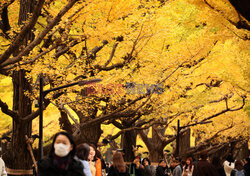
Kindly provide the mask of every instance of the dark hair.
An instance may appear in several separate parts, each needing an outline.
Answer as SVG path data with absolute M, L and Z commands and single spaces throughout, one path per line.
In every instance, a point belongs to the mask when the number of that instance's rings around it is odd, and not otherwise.
M 246 160 L 249 165 L 250 163 L 250 158 L 246 158 L 245 160 Z
M 163 159 L 161 159 L 158 164 L 159 164 L 165 160 Z
M 49 157 L 50 157 L 52 158 L 54 154 L 55 150 L 54 146 L 56 138 L 60 135 L 62 135 L 66 136 L 69 140 L 71 144 L 73 147 L 74 148 L 70 151 L 69 155 L 73 158 L 75 154 L 76 150 L 76 145 L 74 141 L 72 136 L 68 133 L 64 131 L 60 132 L 59 132 L 55 134 L 53 140 L 51 148 L 49 155 Z
M 230 155 L 228 155 L 226 159 L 229 163 L 229 166 L 231 166 L 231 163 L 235 162 L 234 161 L 233 157 L 230 153 Z
M 176 157 L 175 156 L 174 161 L 177 162 L 181 163 L 182 159 L 180 157 Z
M 241 171 L 243 169 L 243 165 L 241 161 L 239 160 L 238 159 L 235 163 L 235 169 L 238 169 L 236 170 Z
M 86 160 L 87 162 L 89 154 L 90 150 L 90 146 L 88 144 L 84 143 L 83 144 L 79 144 L 76 149 L 76 155 L 79 159 L 84 160 Z
M 97 155 L 97 149 L 95 145 L 93 144 L 87 144 L 95 150 L 95 155 L 93 161 L 96 161 L 98 159 L 96 153 Z
M 145 160 L 148 161 L 148 164 L 151 165 L 151 160 L 150 162 L 149 158 L 145 158 L 142 160 L 142 164 L 144 167 L 144 162 Z
M 98 150 L 96 150 L 96 157 L 100 159 L 102 159 L 103 158 L 101 152 Z
M 221 162 L 219 157 L 214 157 L 212 160 L 212 164 L 217 168 L 221 166 Z
M 186 160 L 186 161 L 189 160 L 190 162 L 190 168 L 189 165 L 185 162 L 184 168 L 185 170 L 189 167 L 190 172 L 192 169 L 193 164 L 193 160 L 192 157 L 188 157 Z

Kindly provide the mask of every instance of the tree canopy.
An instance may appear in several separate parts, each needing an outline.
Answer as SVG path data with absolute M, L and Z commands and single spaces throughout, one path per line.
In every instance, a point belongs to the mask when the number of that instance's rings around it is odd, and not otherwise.
M 167 1 L 151 0 L 87 0 L 83 1 L 71 0 L 40 0 L 35 3 L 34 11 L 30 13 L 25 22 L 19 23 L 19 13 L 21 1 L 9 0 L 0 2 L 1 23 L 0 74 L 11 77 L 14 71 L 25 70 L 27 79 L 32 88 L 24 93 L 33 101 L 39 98 L 39 76 L 42 72 L 45 79 L 45 89 L 51 88 L 86 79 L 99 78 L 103 80 L 100 84 L 69 88 L 60 92 L 53 92 L 46 96 L 46 107 L 51 103 L 60 111 L 60 122 L 61 128 L 69 131 L 83 140 L 83 131 L 93 125 L 101 131 L 95 130 L 98 135 L 84 140 L 98 141 L 102 133 L 100 125 L 105 124 L 123 125 L 130 121 L 134 129 L 141 129 L 150 127 L 157 124 L 163 125 L 169 128 L 168 134 L 162 134 L 166 145 L 174 140 L 177 120 L 181 118 L 181 126 L 196 124 L 191 127 L 197 139 L 197 146 L 207 140 L 216 142 L 221 141 L 229 141 L 233 138 L 249 139 L 249 101 L 247 97 L 249 93 L 249 20 L 240 14 L 228 0 L 171 0 Z M 0 100 L 2 112 L 10 116 L 15 120 L 19 120 L 19 114 L 12 110 L 8 96 L 7 100 Z M 21 120 L 31 121 L 37 117 L 39 113 L 34 107 L 32 113 Z M 211 124 L 201 124 L 211 120 Z M 34 37 L 26 39 L 28 34 Z

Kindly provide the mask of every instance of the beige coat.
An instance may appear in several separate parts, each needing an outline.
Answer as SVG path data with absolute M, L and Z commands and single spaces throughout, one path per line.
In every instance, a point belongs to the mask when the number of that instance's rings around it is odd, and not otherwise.
M 7 175 L 5 168 L 5 164 L 1 157 L 0 158 L 0 176 L 7 176 Z
M 96 169 L 95 162 L 91 161 L 89 161 L 89 164 L 92 176 L 96 176 Z

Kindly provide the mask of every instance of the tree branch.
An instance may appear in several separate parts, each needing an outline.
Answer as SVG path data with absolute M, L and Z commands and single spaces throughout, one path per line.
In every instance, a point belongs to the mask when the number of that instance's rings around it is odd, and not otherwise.
M 34 63 L 35 61 L 44 55 L 50 52 L 55 49 L 58 45 L 54 44 L 56 45 L 54 45 L 50 48 L 49 48 L 44 51 L 40 53 L 35 57 L 30 60 L 23 63 L 17 65 L 15 64 L 4 67 L 3 70 L 9 70 L 15 68 L 15 67 L 25 65 Z
M 68 46 L 67 46 L 64 48 L 56 52 L 54 56 L 55 57 L 57 58 L 69 51 L 71 47 L 72 47 L 80 43 L 79 41 L 75 40 Z
M 38 116 L 39 116 L 40 112 L 39 108 L 38 110 L 21 119 L 21 120 L 25 121 L 29 122 L 27 121 L 32 121 L 34 119 Z M 46 107 L 50 104 L 50 100 L 46 99 L 44 101 L 44 107 L 42 108 L 46 109 Z
M 238 22 L 234 22 L 231 20 L 225 17 L 222 11 L 218 9 L 217 9 L 209 3 L 208 2 L 207 0 L 204 0 L 205 4 L 206 4 L 213 10 L 217 12 L 222 15 L 222 17 L 226 19 L 229 23 L 235 26 L 236 28 L 241 29 L 245 29 L 249 31 L 250 29 L 250 27 L 247 23 L 247 22 L 241 19 L 240 18 Z M 237 12 L 239 14 L 237 10 L 235 8 L 234 6 L 234 8 Z M 244 38 L 241 38 L 240 36 L 240 38 L 244 40 Z
M 111 52 L 109 60 L 104 64 L 104 67 L 106 67 L 112 60 L 114 56 L 116 49 L 118 45 L 118 42 L 115 42 L 113 46 L 112 52 Z
M 10 53 L 6 51 L 8 53 L 3 55 L 2 56 L 0 59 L 1 67 L 8 66 L 6 65 L 14 64 L 22 60 L 22 56 L 29 54 L 30 51 L 41 42 L 50 30 L 59 22 L 66 12 L 73 7 L 73 5 L 78 1 L 76 0 L 71 0 L 57 15 L 46 27 L 41 33 L 40 32 L 36 39 L 31 42 L 28 46 L 19 53 L 16 57 L 8 59 L 9 55 L 10 57 L 11 51 Z M 43 1 L 45 0 L 41 0 L 39 1 Z M 21 33 L 23 31 L 22 29 Z M 34 23 L 36 22 L 35 20 Z M 3 62 L 4 61 L 6 62 Z
M 126 113 L 128 112 L 121 112 L 125 110 L 132 105 L 138 101 L 146 97 L 145 95 L 141 96 L 140 96 L 132 101 L 128 103 L 129 104 L 125 107 L 119 108 L 116 110 L 108 114 L 103 115 L 103 114 L 96 118 L 92 120 L 85 123 L 83 123 L 82 122 L 81 127 L 85 127 L 93 124 L 100 123 L 101 123 L 107 120 L 120 118 L 121 117 L 127 117 L 131 116 L 131 113 L 133 115 L 137 114 L 134 112 L 130 112 L 130 114 L 128 114 Z
M 152 139 L 147 137 L 147 136 L 143 130 L 138 130 L 138 132 L 146 146 L 147 146 L 148 150 L 151 150 L 152 148 L 153 143 L 152 145 Z
M 172 137 L 167 140 L 164 141 L 164 146 L 165 146 L 174 141 L 177 137 L 177 135 L 173 135 Z M 180 131 L 179 135 L 181 135 L 185 133 L 188 129 L 188 128 L 185 129 Z
M 73 133 L 73 127 L 70 122 L 68 118 L 68 116 L 66 112 L 59 108 L 59 109 L 61 116 L 59 119 L 59 121 L 61 129 L 62 129 L 68 132 L 72 135 Z
M 15 40 L 11 46 L 6 50 L 0 58 L 0 67 L 6 66 L 7 65 L 2 65 L 10 56 L 13 52 L 13 51 L 17 49 L 23 40 L 25 35 L 34 27 L 40 14 L 42 8 L 45 0 L 39 0 L 39 1 L 36 7 L 33 12 L 33 14 L 29 22 L 25 25 L 21 31 L 17 36 Z
M 38 115 L 39 117 L 40 112 L 39 108 L 38 110 L 21 119 L 21 120 L 26 121 L 31 121 L 37 117 Z M 42 108 L 46 109 L 46 108 L 51 102 L 52 101 L 48 99 L 44 99 L 44 107 Z M 53 96 L 53 99 L 59 98 L 63 93 L 61 92 L 57 92 L 59 93 L 55 93 Z
M 73 61 L 73 62 L 69 64 L 66 68 L 67 69 L 71 67 L 75 64 L 77 60 L 81 59 L 85 59 L 86 60 L 90 58 L 94 58 L 97 53 L 106 45 L 108 44 L 108 41 L 104 40 L 103 39 L 102 44 L 101 46 L 97 46 L 93 48 L 90 52 L 89 54 L 87 51 L 87 49 L 86 49 L 87 55 L 83 57 L 84 49 L 82 49 L 80 56 Z M 85 46 L 86 44 L 86 39 L 85 41 Z M 85 47 L 87 46 L 83 47 L 84 48 L 87 48 Z
M 167 140 L 159 133 L 159 128 L 158 130 L 157 126 L 153 125 L 152 127 L 152 131 L 153 129 L 157 137 L 161 142 L 162 143 L 163 143 Z
M 104 66 L 97 65 L 93 66 L 100 71 L 109 71 L 114 69 L 121 68 L 133 60 L 133 54 L 135 50 L 136 46 L 137 45 L 140 38 L 141 32 L 142 34 L 143 24 L 140 29 L 139 33 L 137 37 L 133 43 L 132 49 L 131 50 L 129 54 L 128 52 L 128 55 L 124 57 L 124 61 L 120 63 L 113 64 L 110 66 L 109 67 L 105 64 Z
M 6 32 L 11 28 L 9 23 L 8 14 L 8 8 L 14 1 L 15 0 L 10 0 L 12 1 L 9 1 L 2 6 L 0 10 L 1 14 L 1 19 L 2 19 L 0 23 L 0 28 L 3 32 L 6 39 L 10 39 L 10 38 Z
M 123 129 L 125 128 L 123 125 L 115 120 L 111 120 L 111 123 L 116 127 L 122 130 Z
M 122 134 L 129 131 L 138 130 L 142 130 L 150 128 L 148 126 L 146 127 L 139 127 L 133 126 L 135 127 L 132 127 L 121 130 L 114 135 L 113 136 L 109 136 L 109 139 L 112 140 L 116 139 L 117 138 Z
M 213 118 L 225 113 L 225 112 L 232 111 L 237 111 L 241 109 L 245 106 L 245 98 L 247 97 L 243 96 L 242 97 L 242 101 L 243 101 L 241 106 L 237 108 L 233 109 L 232 108 L 228 108 L 226 104 L 226 109 L 219 112 L 210 116 L 205 118 L 198 123 L 203 123 L 209 120 L 213 119 Z
M 17 121 L 17 119 L 18 121 L 20 117 L 18 113 L 9 109 L 7 104 L 5 103 L 0 99 L 0 107 L 3 113 L 4 113 L 8 115 L 13 118 L 13 120 Z

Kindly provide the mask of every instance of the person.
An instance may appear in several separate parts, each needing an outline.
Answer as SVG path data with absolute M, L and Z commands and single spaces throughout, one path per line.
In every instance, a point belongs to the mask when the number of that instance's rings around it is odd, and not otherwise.
M 192 176 L 194 168 L 193 161 L 191 157 L 190 157 L 186 159 L 185 164 L 183 168 L 183 171 L 182 176 Z
M 223 164 L 224 168 L 224 169 L 226 176 L 230 176 L 231 172 L 234 168 L 235 167 L 234 162 L 233 156 L 230 154 L 230 156 L 229 154 Z
M 224 169 L 222 165 L 219 157 L 215 157 L 212 159 L 212 163 L 215 168 L 220 176 L 226 176 Z
M 173 166 L 174 168 L 173 172 L 173 176 L 182 176 L 182 172 L 181 159 L 179 157 L 175 157 L 177 158 L 174 158 Z
M 247 176 L 249 176 L 250 174 L 250 158 L 246 158 L 244 164 L 244 169 L 246 173 Z
M 125 163 L 121 152 L 115 152 L 113 155 L 113 163 L 109 169 L 108 176 L 129 176 L 128 167 L 127 169 L 126 163 Z
M 243 165 L 241 161 L 239 160 L 238 159 L 235 163 L 235 169 L 232 170 L 230 176 L 247 176 L 245 170 L 243 169 Z
M 219 176 L 219 174 L 217 172 L 215 167 L 207 161 L 207 153 L 204 151 L 200 153 L 200 158 L 197 162 L 194 168 L 193 175 L 194 176 Z
M 105 172 L 108 173 L 111 166 L 112 165 L 108 162 L 104 163 L 106 164 L 106 167 Z
M 82 144 L 80 144 L 77 146 L 76 153 L 77 158 L 80 160 L 83 165 L 84 169 L 83 167 L 83 172 L 85 176 L 92 176 L 90 169 L 89 162 L 88 163 L 88 158 L 90 150 L 90 146 L 88 144 L 84 143 Z
M 171 171 L 170 173 L 169 170 L 167 166 L 167 162 L 166 164 L 165 160 L 161 159 L 158 164 L 158 167 L 156 169 L 156 176 L 170 176 L 171 175 Z
M 143 176 L 144 168 L 144 167 L 141 163 L 140 157 L 138 156 L 136 157 L 135 158 L 129 167 L 129 171 L 130 175 L 139 176 Z
M 100 162 L 99 165 L 100 163 L 99 170 L 100 168 L 102 172 L 101 173 L 102 176 L 106 176 L 106 172 L 107 174 L 106 169 L 106 165 L 101 153 L 99 150 L 96 150 L 96 156 L 99 162 Z
M 92 176 L 96 176 L 96 163 L 97 159 L 96 154 L 96 148 L 93 144 L 89 144 L 90 148 L 90 150 L 88 158 L 89 163 Z
M 76 145 L 72 137 L 66 132 L 57 132 L 54 137 L 49 155 L 49 157 L 41 159 L 38 163 L 38 175 L 41 176 L 84 176 L 82 163 L 74 158 L 74 157 L 76 150 Z
M 93 176 L 102 176 L 102 164 L 101 159 L 97 157 L 97 152 L 98 152 L 95 146 L 96 145 L 90 144 L 89 143 L 90 149 L 90 151 L 88 159 L 89 161 L 90 168 L 92 175 Z
M 144 174 L 142 175 L 147 176 L 151 176 L 155 175 L 154 168 L 151 164 L 150 160 L 148 159 L 150 158 L 145 158 L 142 160 L 142 164 L 144 167 Z
M 2 158 L 0 156 L 0 176 L 7 176 L 7 173 L 5 169 L 5 164 Z

